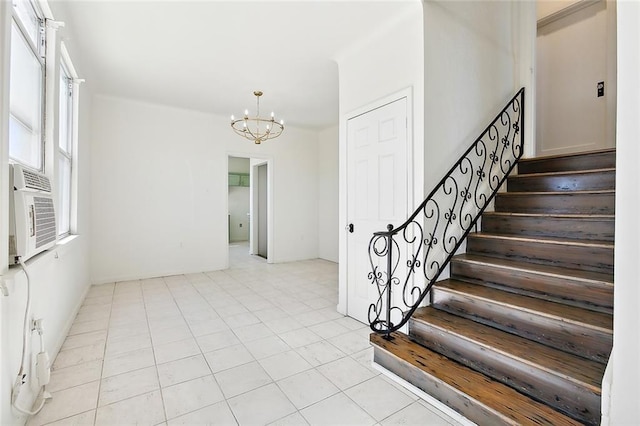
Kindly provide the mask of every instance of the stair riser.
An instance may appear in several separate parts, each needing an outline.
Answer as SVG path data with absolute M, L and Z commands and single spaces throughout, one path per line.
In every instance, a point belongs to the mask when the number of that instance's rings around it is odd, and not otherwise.
M 562 171 L 572 171 L 589 170 L 609 168 L 615 168 L 615 151 L 603 152 L 584 154 L 577 156 L 561 158 L 545 158 L 523 160 L 518 163 L 518 174 L 535 173 L 540 173 Z
M 426 371 L 417 368 L 397 358 L 383 349 L 374 346 L 374 362 L 420 389 L 435 398 L 479 425 L 511 425 L 515 426 L 518 424 L 512 420 L 500 415 L 476 400 L 444 382 Z M 423 366 L 428 369 L 428 365 Z
M 598 424 L 600 420 L 600 396 L 585 386 L 581 386 L 573 382 L 516 358 L 508 356 L 501 352 L 468 340 L 439 328 L 420 321 L 412 321 L 409 325 L 409 333 L 412 338 L 424 346 L 430 349 L 512 387 L 523 393 L 547 404 L 562 412 L 582 421 L 593 424 Z
M 609 171 L 569 174 L 571 175 L 558 175 L 538 176 L 516 175 L 508 178 L 507 185 L 508 191 L 520 192 L 533 191 L 543 192 L 580 191 L 607 190 L 615 189 L 615 171 Z
M 509 287 L 510 291 L 517 293 L 550 300 L 558 301 L 576 306 L 584 306 L 593 310 L 611 313 L 613 306 L 613 287 L 569 278 L 535 273 L 530 271 L 494 267 L 477 263 L 467 262 L 461 260 L 453 259 L 451 263 L 451 277 L 480 284 L 486 283 L 493 285 Z
M 597 245 L 587 245 L 553 244 L 541 241 L 500 239 L 496 238 L 484 238 L 470 234 L 467 240 L 467 252 L 471 253 L 516 260 L 521 260 L 539 264 L 589 271 L 608 273 L 613 273 L 614 252 L 612 247 Z
M 569 193 L 565 194 L 559 193 L 552 194 L 536 193 L 497 193 L 495 200 L 495 211 L 501 212 L 524 213 L 571 214 L 587 214 L 610 215 L 615 214 L 615 197 L 613 193 Z
M 485 214 L 482 218 L 482 232 L 505 234 L 509 234 L 538 237 L 556 237 L 561 238 L 606 241 L 614 241 L 615 222 L 611 219 L 582 217 L 576 218 L 552 217 L 499 215 Z
M 603 363 L 607 361 L 612 343 L 612 335 L 604 331 L 587 327 L 581 324 L 572 323 L 559 318 L 540 315 L 534 312 L 527 312 L 516 306 L 505 306 L 492 301 L 475 298 L 467 294 L 460 294 L 442 289 L 436 286 L 431 290 L 432 300 L 432 306 L 450 313 L 464 317 L 543 344 L 555 348 Z

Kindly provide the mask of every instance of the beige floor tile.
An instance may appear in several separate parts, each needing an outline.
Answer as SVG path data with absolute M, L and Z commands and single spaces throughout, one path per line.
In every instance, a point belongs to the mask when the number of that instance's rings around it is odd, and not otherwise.
M 230 398 L 252 390 L 272 382 L 271 378 L 256 361 L 216 373 L 215 377 L 226 398 Z
M 341 391 L 321 374 L 317 370 L 313 369 L 302 372 L 279 381 L 277 383 L 281 389 L 289 399 L 298 409 L 302 409 Z
M 258 339 L 266 337 L 273 335 L 273 333 L 266 325 L 262 323 L 258 323 L 238 328 L 234 328 L 233 330 L 237 337 L 243 342 L 247 342 Z
M 102 379 L 100 390 L 99 406 L 103 406 L 135 396 L 150 392 L 159 389 L 159 385 L 158 378 L 155 366 L 146 368 Z
M 295 412 L 295 408 L 278 387 L 274 384 L 270 384 L 230 399 L 228 401 L 230 407 L 240 425 L 265 425 Z
M 85 346 L 89 346 L 100 343 L 105 344 L 107 337 L 107 330 L 101 330 L 95 332 L 85 333 L 77 335 L 72 336 L 68 336 L 65 340 L 61 348 L 61 351 L 65 351 L 71 349 L 73 349 Z
M 244 425 L 369 424 L 378 421 L 384 424 L 458 424 L 428 403 L 415 402 L 417 397 L 386 378 L 373 368 L 368 326 L 336 312 L 337 296 L 337 266 L 331 262 L 316 260 L 269 265 L 263 259 L 249 255 L 246 243 L 230 249 L 231 269 L 227 270 L 126 282 L 93 289 L 79 312 L 72 335 L 68 336 L 56 360 L 49 390 L 55 390 L 54 397 L 29 424 L 86 425 L 118 425 L 132 423 L 153 425 L 200 424 Z M 108 329 L 91 330 L 102 327 L 108 319 Z
M 239 344 L 240 342 L 234 333 L 229 329 L 197 337 L 196 339 L 203 353 L 205 353 L 213 351 L 227 347 Z
M 294 350 L 289 351 L 277 354 L 259 361 L 262 366 L 274 380 L 279 380 L 288 377 L 305 370 L 312 368 L 311 364 L 306 361 Z
M 447 426 L 451 424 L 442 417 L 417 402 L 414 403 L 400 410 L 382 421 L 381 424 L 385 426 L 416 425 L 421 424 L 437 426 Z
M 269 426 L 301 426 L 308 425 L 308 422 L 304 418 L 298 411 L 294 413 L 277 420 L 274 422 L 269 424 Z
M 279 334 L 279 337 L 283 339 L 287 344 L 293 348 L 296 348 L 309 345 L 322 340 L 322 338 L 307 328 L 303 328 L 294 330 Z
M 220 389 L 213 376 L 209 375 L 162 389 L 162 393 L 167 419 L 170 420 L 213 404 L 224 400 L 224 397 Z
M 155 365 L 155 361 L 152 348 L 143 348 L 104 359 L 104 365 L 102 375 L 103 378 L 109 377 Z
M 328 342 L 324 340 L 312 344 L 295 349 L 302 357 L 314 367 L 331 362 L 346 356 L 344 353 Z
M 51 371 L 50 381 L 47 387 L 48 391 L 53 393 L 76 386 L 100 380 L 103 366 L 103 361 L 99 359 L 63 368 L 58 368 Z
M 114 338 L 109 337 L 107 343 L 105 354 L 106 358 L 116 357 L 125 353 L 151 347 L 151 339 L 149 333 L 145 333 L 131 336 Z
M 214 351 L 205 354 L 205 357 L 212 371 L 215 373 L 231 368 L 250 362 L 254 361 L 253 357 L 247 349 L 243 345 L 239 344 Z
M 165 421 L 165 417 L 162 399 L 160 391 L 153 391 L 98 408 L 96 415 L 96 419 L 95 426 L 134 425 L 157 425 Z
M 360 426 L 373 425 L 377 422 L 354 402 L 342 393 L 339 393 L 300 411 L 310 425 L 355 425 Z
M 369 332 L 363 333 L 359 332 L 356 330 L 348 333 L 339 335 L 327 340 L 346 354 L 352 354 L 366 349 L 370 347 L 369 336 Z
M 375 374 L 354 360 L 348 357 L 346 357 L 323 365 L 317 368 L 321 373 L 342 390 L 344 390 L 363 382 L 375 376 Z
M 187 426 L 204 425 L 216 425 L 225 426 L 238 425 L 226 401 L 222 401 L 168 421 L 168 426 L 174 426 L 183 425 Z
M 151 332 L 152 343 L 154 347 L 155 346 L 178 341 L 194 337 L 193 336 L 187 324 L 180 324 L 178 325 L 158 330 L 154 328 Z
M 52 393 L 53 398 L 45 404 L 41 412 L 29 420 L 28 426 L 37 426 L 59 420 L 95 409 L 97 404 L 100 381 L 93 382 Z
M 92 361 L 101 360 L 104 355 L 104 342 L 99 342 L 88 346 L 84 346 L 66 350 L 60 351 L 52 365 L 53 369 L 59 369 L 76 365 Z
M 180 359 L 189 357 L 200 354 L 201 351 L 194 337 L 183 340 L 156 346 L 154 346 L 154 350 L 156 361 L 159 364 L 174 361 Z
M 96 409 L 68 417 L 64 419 L 56 421 L 57 422 L 48 423 L 47 426 L 93 426 L 95 421 Z
M 345 394 L 371 415 L 375 420 L 380 421 L 411 404 L 416 401 L 380 377 L 378 376 L 357 385 L 345 391 Z
M 203 355 L 200 354 L 195 356 L 177 360 L 163 364 L 157 365 L 159 379 L 161 387 L 166 387 L 197 378 L 210 375 L 211 371 Z
M 245 346 L 256 359 L 262 359 L 284 352 L 291 350 L 291 349 L 283 340 L 273 334 L 272 336 L 250 341 L 244 343 Z

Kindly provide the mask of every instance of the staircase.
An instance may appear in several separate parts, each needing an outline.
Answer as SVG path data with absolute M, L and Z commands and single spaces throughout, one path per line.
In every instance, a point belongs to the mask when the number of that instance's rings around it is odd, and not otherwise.
M 484 212 L 481 222 L 482 232 L 468 234 L 466 253 L 452 258 L 449 279 L 437 282 L 430 292 L 431 304 L 416 311 L 408 323 L 408 335 L 394 331 L 389 341 L 379 334 L 371 334 L 375 362 L 449 406 L 477 424 L 599 424 L 602 376 L 612 347 L 613 300 L 615 149 L 581 154 L 520 160 L 517 175 L 507 178 L 507 192 L 497 193 L 494 212 Z

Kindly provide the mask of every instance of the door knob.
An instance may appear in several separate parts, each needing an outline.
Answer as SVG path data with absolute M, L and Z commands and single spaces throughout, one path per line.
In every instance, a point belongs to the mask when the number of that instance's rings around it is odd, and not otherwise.
M 352 223 L 347 226 L 347 229 L 349 233 L 353 233 L 354 231 L 354 227 L 353 223 Z

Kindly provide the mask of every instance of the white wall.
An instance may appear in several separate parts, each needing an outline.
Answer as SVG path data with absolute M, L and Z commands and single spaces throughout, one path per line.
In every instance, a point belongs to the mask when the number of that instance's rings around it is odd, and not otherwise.
M 425 189 L 427 193 L 432 189 L 504 106 L 520 87 L 518 79 L 520 71 L 517 67 L 514 45 L 517 41 L 515 34 L 522 29 L 514 25 L 514 8 L 518 6 L 510 2 L 473 1 L 426 1 L 424 5 L 424 17 L 425 109 L 424 113 L 425 139 Z
M 421 184 L 423 173 L 423 119 L 424 115 L 423 42 L 422 3 L 416 1 L 415 6 L 405 14 L 390 21 L 387 26 L 375 29 L 368 39 L 360 41 L 337 58 L 339 73 L 339 108 L 340 112 L 339 159 L 340 182 L 339 193 L 339 257 L 341 265 L 346 265 L 346 178 L 346 122 L 356 110 L 409 88 L 412 94 L 413 103 L 409 107 L 413 114 L 409 118 L 410 126 L 408 134 L 411 154 L 413 158 L 413 180 L 416 184 L 409 192 L 410 205 L 418 205 L 423 196 L 423 188 Z M 342 266 L 339 270 L 339 299 L 338 310 L 342 313 L 346 312 L 346 269 Z
M 89 164 L 91 160 L 89 125 L 91 113 L 90 86 L 81 86 L 80 92 L 79 128 L 76 171 L 78 175 L 77 195 L 78 199 L 76 225 L 77 235 L 64 241 L 55 248 L 26 262 L 31 278 L 32 306 L 32 318 L 43 318 L 45 331 L 44 338 L 45 346 L 53 360 L 60 348 L 90 284 L 89 273 L 90 225 L 88 214 L 89 210 Z M 10 21 L 8 15 L 9 2 L 0 2 L 0 89 L 0 130 L 0 207 L 0 242 L 0 270 L 4 279 L 8 279 L 9 297 L 0 295 L 0 424 L 5 425 L 23 424 L 25 416 L 17 416 L 11 405 L 11 387 L 16 377 L 20 363 L 22 339 L 22 324 L 26 299 L 26 276 L 16 268 L 7 269 L 8 215 L 8 138 L 7 129 L 8 85 L 7 74 Z M 57 91 L 49 96 L 54 105 L 48 126 L 53 126 L 57 116 Z M 28 353 L 40 351 L 38 338 L 29 339 Z M 28 407 L 36 392 L 27 392 L 20 405 Z M 55 128 L 48 128 L 49 144 L 57 143 L 57 139 L 51 136 L 57 133 Z M 82 69 L 72 49 L 69 51 L 77 69 Z M 57 71 L 51 77 L 57 84 Z M 56 70 L 58 62 L 56 57 L 55 66 L 51 69 Z M 53 162 L 49 160 L 49 171 Z
M 317 133 L 288 127 L 279 139 L 256 145 L 235 135 L 228 126 L 228 119 L 193 111 L 105 96 L 95 96 L 92 129 L 94 136 L 92 172 L 92 220 L 94 231 L 92 242 L 92 281 L 97 283 L 220 269 L 228 266 L 227 231 L 227 171 L 229 155 L 255 158 L 270 157 L 273 161 L 273 250 L 270 254 L 270 262 L 280 262 L 314 258 L 318 256 Z
M 536 2 L 537 20 L 559 12 L 569 7 L 574 6 L 583 0 L 537 0 Z
M 609 43 L 611 38 L 615 39 L 615 19 L 611 21 L 610 16 L 615 16 L 615 2 L 602 1 L 572 12 L 555 20 L 548 19 L 548 23 L 538 29 L 536 71 L 537 75 L 536 96 L 536 115 L 537 155 L 542 156 L 601 149 L 615 146 L 615 64 L 611 74 L 609 62 L 615 63 L 615 45 Z M 605 95 L 598 98 L 596 89 L 598 81 L 605 81 Z
M 603 387 L 611 386 L 611 399 L 610 410 L 603 406 L 603 413 L 609 411 L 610 425 L 638 424 L 638 388 L 640 381 L 640 309 L 640 289 L 638 282 L 640 267 L 638 260 L 638 242 L 640 238 L 640 227 L 637 215 L 637 201 L 640 197 L 640 189 L 637 164 L 640 157 L 640 148 L 638 144 L 640 140 L 640 61 L 640 3 L 623 1 L 617 3 L 618 11 L 617 27 L 618 43 L 618 95 L 617 118 L 616 201 L 616 246 L 615 255 L 614 330 L 613 349 L 609 367 L 611 375 L 609 383 L 605 383 Z
M 338 196 L 339 182 L 339 163 L 338 159 L 339 145 L 339 134 L 338 125 L 319 132 L 318 144 L 318 201 L 320 210 L 318 219 L 319 257 L 334 262 L 338 262 L 339 210 Z

